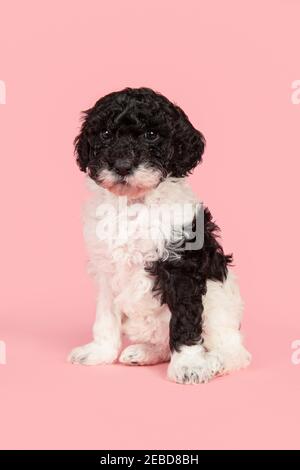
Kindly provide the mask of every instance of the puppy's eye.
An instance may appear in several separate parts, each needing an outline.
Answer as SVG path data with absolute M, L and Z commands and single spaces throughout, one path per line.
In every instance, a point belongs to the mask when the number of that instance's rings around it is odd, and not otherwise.
M 144 138 L 146 141 L 151 143 L 157 141 L 159 138 L 159 134 L 154 131 L 150 130 L 151 131 L 146 131 L 144 135 Z
M 106 129 L 102 131 L 101 130 L 100 135 L 101 139 L 106 142 L 110 140 L 112 137 L 112 132 Z

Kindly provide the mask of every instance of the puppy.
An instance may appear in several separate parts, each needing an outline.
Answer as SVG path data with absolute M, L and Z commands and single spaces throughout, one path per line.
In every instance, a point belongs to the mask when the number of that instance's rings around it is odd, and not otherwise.
M 118 358 L 121 363 L 131 365 L 148 365 L 169 361 L 168 376 L 170 380 L 184 384 L 195 384 L 207 382 L 215 376 L 248 366 L 251 356 L 243 346 L 240 325 L 243 305 L 234 275 L 228 268 L 232 260 L 231 255 L 225 255 L 217 237 L 219 230 L 207 208 L 203 209 L 185 179 L 201 160 L 205 145 L 204 136 L 193 127 L 185 113 L 163 96 L 147 88 L 127 89 L 106 95 L 85 113 L 81 130 L 75 141 L 75 152 L 80 170 L 87 173 L 88 183 L 93 194 L 85 210 L 84 230 L 90 261 L 90 271 L 94 274 L 99 290 L 92 342 L 74 349 L 69 356 L 70 362 L 89 365 L 114 363 Z M 133 343 L 122 351 L 122 332 Z

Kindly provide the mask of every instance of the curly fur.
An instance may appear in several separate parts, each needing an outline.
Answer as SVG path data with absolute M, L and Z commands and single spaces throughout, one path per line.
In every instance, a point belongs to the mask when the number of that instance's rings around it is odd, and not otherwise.
M 169 307 L 172 314 L 170 325 L 170 347 L 172 351 L 175 349 L 179 352 L 181 345 L 192 345 L 202 342 L 202 319 L 203 307 L 202 298 L 207 292 L 207 279 L 224 282 L 227 276 L 227 267 L 232 261 L 232 255 L 225 255 L 221 246 L 217 240 L 217 234 L 219 227 L 212 221 L 212 217 L 207 207 L 205 208 L 204 213 L 204 243 L 202 249 L 190 251 L 188 250 L 182 252 L 181 256 L 173 260 L 159 260 L 151 265 L 148 270 L 155 278 L 153 290 L 160 295 L 161 303 L 166 303 Z M 186 240 L 190 239 L 187 233 Z
M 83 172 L 89 169 L 89 173 L 92 178 L 96 178 L 102 168 L 112 168 L 118 158 L 129 160 L 133 168 L 143 163 L 160 170 L 163 176 L 169 175 L 176 177 L 186 176 L 200 162 L 204 150 L 205 142 L 203 135 L 194 128 L 183 111 L 163 96 L 147 88 L 132 89 L 128 88 L 120 92 L 114 92 L 109 94 L 97 101 L 94 107 L 84 112 L 84 121 L 80 133 L 74 141 L 78 165 Z M 160 139 L 152 144 L 144 142 L 141 136 L 149 129 L 159 132 Z M 110 130 L 113 142 L 102 142 L 100 133 L 101 129 Z M 134 142 L 132 136 L 136 137 Z
M 90 270 L 95 276 L 100 291 L 97 303 L 96 319 L 93 330 L 93 341 L 72 351 L 70 361 L 85 364 L 111 363 L 117 359 L 126 364 L 153 364 L 171 359 L 168 369 L 168 378 L 180 383 L 196 383 L 205 382 L 217 374 L 244 367 L 249 363 L 250 356 L 243 346 L 239 329 L 243 305 L 235 278 L 228 267 L 232 260 L 232 255 L 225 255 L 218 239 L 218 229 L 208 209 L 204 209 L 204 244 L 196 249 L 177 249 L 193 241 L 198 201 L 185 178 L 201 160 L 205 145 L 204 136 L 193 127 L 185 113 L 163 96 L 147 88 L 127 89 L 104 96 L 92 108 L 85 112 L 80 132 L 74 141 L 77 162 L 81 170 L 87 173 L 89 186 L 94 195 L 86 207 L 84 230 L 90 258 Z M 194 208 L 186 221 L 192 231 L 181 231 L 174 221 L 170 231 L 163 220 L 156 229 L 162 236 L 152 239 L 153 222 L 144 209 L 166 206 L 170 212 L 173 204 L 181 206 L 187 203 Z M 136 227 L 125 240 L 116 236 L 117 223 L 129 210 L 133 218 L 142 221 L 142 231 Z M 122 331 L 135 343 L 120 354 Z M 99 238 L 99 229 L 111 223 L 115 229 L 107 236 Z M 106 205 L 110 208 L 107 212 L 98 209 Z M 126 205 L 119 204 L 126 198 Z

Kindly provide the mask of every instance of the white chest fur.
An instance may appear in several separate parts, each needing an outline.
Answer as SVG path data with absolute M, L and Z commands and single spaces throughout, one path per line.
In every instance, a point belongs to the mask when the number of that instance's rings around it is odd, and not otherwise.
M 89 186 L 93 193 L 92 197 L 86 207 L 84 217 L 84 234 L 88 249 L 90 261 L 89 263 L 90 271 L 97 279 L 104 273 L 108 277 L 116 302 L 122 306 L 122 311 L 128 315 L 134 315 L 142 311 L 146 314 L 157 309 L 160 301 L 152 296 L 153 279 L 144 269 L 146 264 L 168 256 L 169 254 L 166 248 L 168 242 L 171 238 L 174 227 L 173 217 L 174 205 L 180 205 L 189 204 L 192 208 L 196 203 L 196 197 L 185 180 L 172 178 L 168 178 L 153 191 L 141 201 L 128 202 L 125 197 L 115 196 L 108 191 L 96 185 L 93 181 L 89 179 Z M 186 211 L 184 218 L 193 218 L 193 213 Z M 164 208 L 163 216 L 157 212 L 160 207 Z

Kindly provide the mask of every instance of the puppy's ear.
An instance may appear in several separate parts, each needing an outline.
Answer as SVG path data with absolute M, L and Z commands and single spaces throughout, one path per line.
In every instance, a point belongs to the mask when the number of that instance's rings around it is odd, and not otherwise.
M 80 170 L 86 172 L 86 170 L 90 160 L 90 156 L 92 149 L 91 150 L 90 139 L 88 129 L 89 125 L 88 123 L 89 111 L 84 111 L 84 119 L 79 135 L 75 138 L 74 143 L 76 159 L 78 165 Z
M 188 175 L 201 161 L 205 146 L 205 138 L 198 130 L 193 127 L 185 113 L 178 107 L 176 105 L 177 116 L 178 116 L 175 122 L 173 130 L 173 153 L 170 165 L 171 175 L 177 177 L 182 177 Z

